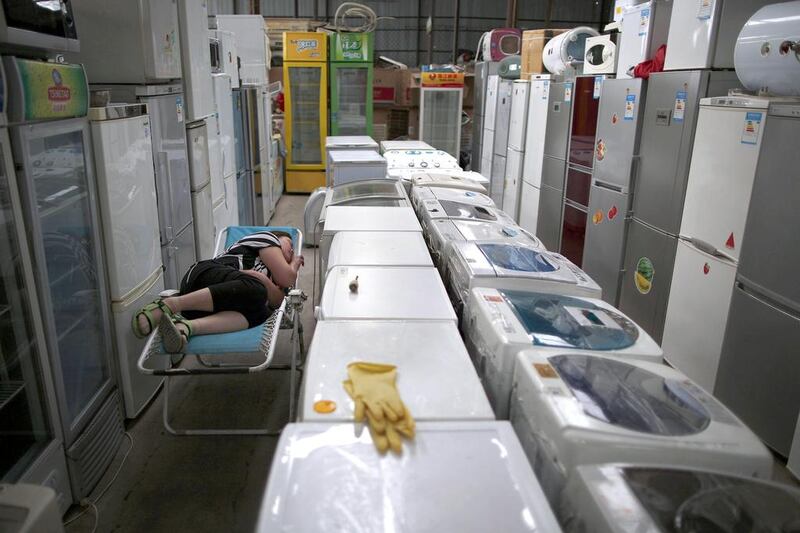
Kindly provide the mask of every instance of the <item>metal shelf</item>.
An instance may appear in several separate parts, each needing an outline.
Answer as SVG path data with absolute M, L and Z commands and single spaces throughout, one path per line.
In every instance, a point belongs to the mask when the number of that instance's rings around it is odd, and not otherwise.
M 0 381 L 0 411 L 15 398 L 19 394 L 24 390 L 25 385 L 25 381 L 14 381 L 10 380 L 6 381 Z

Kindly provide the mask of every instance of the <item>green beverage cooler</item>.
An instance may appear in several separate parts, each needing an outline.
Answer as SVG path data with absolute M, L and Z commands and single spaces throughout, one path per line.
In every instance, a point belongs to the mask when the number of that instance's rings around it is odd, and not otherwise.
M 372 90 L 373 74 L 373 33 L 332 33 L 330 37 L 330 85 L 331 89 L 330 112 L 330 135 L 363 135 L 372 136 L 373 98 Z

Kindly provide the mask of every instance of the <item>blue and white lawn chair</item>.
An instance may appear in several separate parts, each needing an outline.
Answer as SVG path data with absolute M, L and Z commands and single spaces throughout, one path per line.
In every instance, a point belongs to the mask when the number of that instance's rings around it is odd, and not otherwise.
M 249 329 L 225 334 L 198 335 L 191 338 L 183 355 L 195 359 L 200 367 L 186 367 L 184 358 L 177 364 L 166 365 L 171 355 L 164 352 L 159 332 L 155 330 L 149 337 L 138 362 L 139 371 L 145 374 L 165 377 L 163 409 L 163 423 L 166 430 L 175 435 L 278 435 L 282 429 L 179 429 L 172 426 L 169 419 L 169 404 L 170 380 L 177 376 L 240 374 L 253 374 L 269 369 L 290 370 L 289 422 L 294 420 L 296 378 L 299 371 L 297 352 L 299 347 L 301 361 L 304 357 L 305 349 L 300 314 L 306 295 L 295 286 L 288 293 L 282 304 L 265 323 Z M 303 234 L 298 228 L 275 226 L 262 227 L 252 226 L 233 226 L 224 229 L 218 237 L 215 254 L 219 254 L 236 241 L 247 235 L 261 231 L 278 231 L 286 233 L 292 237 L 294 250 L 302 251 Z M 272 364 L 280 329 L 291 329 L 292 354 L 289 365 L 279 367 Z M 237 358 L 255 356 L 259 358 L 257 364 L 236 363 Z M 165 291 L 161 296 L 170 296 L 178 291 Z M 158 361 L 155 367 L 147 362 Z

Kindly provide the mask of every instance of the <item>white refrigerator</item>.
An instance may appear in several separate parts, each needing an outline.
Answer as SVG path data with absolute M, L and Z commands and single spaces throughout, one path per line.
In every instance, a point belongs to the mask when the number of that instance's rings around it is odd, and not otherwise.
M 101 218 L 114 340 L 116 350 L 118 379 L 127 418 L 136 418 L 158 390 L 164 378 L 142 375 L 137 368 L 137 362 L 146 340 L 136 338 L 131 329 L 132 318 L 141 307 L 157 298 L 164 289 L 164 277 L 159 236 L 159 224 L 149 118 L 146 104 L 126 104 L 90 108 L 89 115 Z
M 494 153 L 495 121 L 497 105 L 497 96 L 500 79 L 498 75 L 490 75 L 488 78 L 485 102 L 483 130 L 482 150 L 480 155 L 481 159 L 481 168 L 484 176 L 490 176 L 493 163 Z
M 178 0 L 178 13 L 179 37 L 184 89 L 186 100 L 186 119 L 189 123 L 207 118 L 213 114 L 213 93 L 211 77 L 211 59 L 210 55 L 207 4 L 206 0 Z
M 222 228 L 232 225 L 238 225 L 238 197 L 236 180 L 237 168 L 235 149 L 233 108 L 232 89 L 232 80 L 228 74 L 213 74 L 214 85 L 215 111 L 217 119 L 219 150 L 221 154 L 222 197 L 224 206 L 222 216 L 219 220 L 215 219 L 215 225 L 218 233 Z
M 530 80 L 514 80 L 512 87 L 512 93 L 508 140 L 508 146 L 506 158 L 506 168 L 502 202 L 502 209 L 515 220 L 519 221 L 519 204 L 523 165 L 529 98 Z
M 209 154 L 208 127 L 206 121 L 198 121 L 187 126 L 186 131 L 189 166 L 191 182 L 191 198 L 195 232 L 194 231 L 197 260 L 212 258 L 214 253 L 214 226 L 212 210 L 213 204 Z
M 528 109 L 526 121 L 524 160 L 522 170 L 518 220 L 520 226 L 536 235 L 544 152 L 545 131 L 547 126 L 550 79 L 550 74 L 537 74 L 531 76 L 530 83 Z
M 625 8 L 621 23 L 619 42 L 617 49 L 617 73 L 615 77 L 624 79 L 632 78 L 632 68 L 644 61 L 653 58 L 657 49 L 667 41 L 668 30 L 672 5 L 672 0 L 652 0 L 636 5 Z
M 768 99 L 752 97 L 715 97 L 702 99 L 698 118 L 692 159 L 690 168 L 662 344 L 666 360 L 707 390 L 713 390 L 719 363 L 747 214 L 761 146 L 761 140 L 767 117 Z

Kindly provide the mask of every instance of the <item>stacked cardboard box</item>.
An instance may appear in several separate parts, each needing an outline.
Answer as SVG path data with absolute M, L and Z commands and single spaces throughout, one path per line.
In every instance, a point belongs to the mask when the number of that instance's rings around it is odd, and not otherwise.
M 533 74 L 538 74 L 547 72 L 543 64 L 542 55 L 545 45 L 554 37 L 568 30 L 564 29 L 539 29 L 523 31 L 522 40 L 521 63 L 521 77 L 526 78 Z

